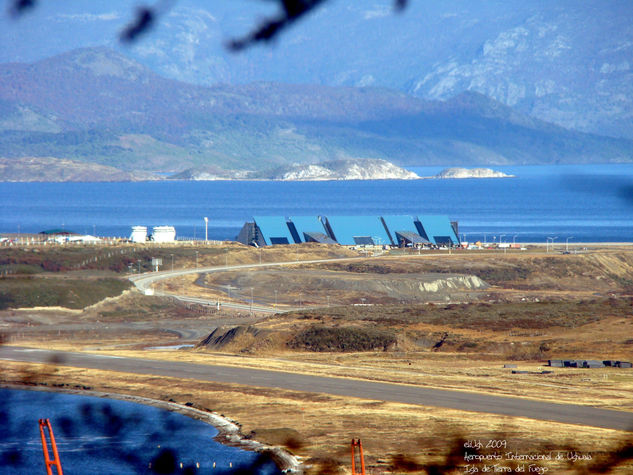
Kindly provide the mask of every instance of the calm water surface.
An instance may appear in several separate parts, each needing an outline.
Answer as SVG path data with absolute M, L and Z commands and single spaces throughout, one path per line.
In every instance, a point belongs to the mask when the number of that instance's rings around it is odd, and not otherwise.
M 166 464 L 162 466 L 177 469 L 172 473 L 181 473 L 180 464 L 198 474 L 230 474 L 241 468 L 247 473 L 266 475 L 279 474 L 277 467 L 269 461 L 263 462 L 256 453 L 225 446 L 213 440 L 218 431 L 210 425 L 179 414 L 131 402 L 39 391 L 0 389 L 0 473 L 16 475 L 46 474 L 38 422 L 39 418 L 50 418 L 52 425 L 64 474 L 132 475 L 150 473 L 149 462 L 155 468 L 161 458 Z
M 461 238 L 471 241 L 479 239 L 525 242 L 545 242 L 547 237 L 556 237 L 556 241 L 586 242 L 633 241 L 633 164 L 610 165 L 493 167 L 517 176 L 508 179 L 335 181 L 319 182 L 224 181 L 206 182 L 173 181 L 129 183 L 0 183 L 0 232 L 34 233 L 53 228 L 103 236 L 129 236 L 132 225 L 174 225 L 179 237 L 204 237 L 204 216 L 209 218 L 208 239 L 234 239 L 244 222 L 258 215 L 368 215 L 397 214 L 441 214 L 459 222 Z M 427 176 L 439 172 L 440 167 L 414 168 L 421 175 Z

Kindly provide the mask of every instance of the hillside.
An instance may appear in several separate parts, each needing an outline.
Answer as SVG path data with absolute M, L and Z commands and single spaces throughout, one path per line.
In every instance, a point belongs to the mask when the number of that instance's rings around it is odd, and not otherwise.
M 572 131 L 525 116 L 480 94 L 466 92 L 447 101 L 425 101 L 397 92 L 381 89 L 259 83 L 243 85 L 196 86 L 161 77 L 143 66 L 108 48 L 85 48 L 31 64 L 0 64 L 0 157 L 8 159 L 27 157 L 49 157 L 96 163 L 127 171 L 137 170 L 173 173 L 196 167 L 214 167 L 221 170 L 261 171 L 277 167 L 353 158 L 374 158 L 387 160 L 401 166 L 610 162 L 633 161 L 633 141 L 596 136 Z
M 561 0 L 554 2 L 456 0 L 449 2 L 410 1 L 400 14 L 394 13 L 393 0 L 374 0 L 370 2 L 322 2 L 309 17 L 283 32 L 274 43 L 232 55 L 225 47 L 226 41 L 249 34 L 262 20 L 274 16 L 279 2 L 209 2 L 201 0 L 170 2 L 170 10 L 157 19 L 156 27 L 133 47 L 120 50 L 165 77 L 199 85 L 246 84 L 258 81 L 321 85 L 388 88 L 429 100 L 446 100 L 465 91 L 481 93 L 530 116 L 575 130 L 633 139 L 633 61 L 633 9 L 627 0 Z M 0 62 L 33 62 L 84 46 L 111 45 L 134 14 L 134 6 L 123 0 L 104 2 L 38 2 L 34 11 L 19 22 L 0 14 Z

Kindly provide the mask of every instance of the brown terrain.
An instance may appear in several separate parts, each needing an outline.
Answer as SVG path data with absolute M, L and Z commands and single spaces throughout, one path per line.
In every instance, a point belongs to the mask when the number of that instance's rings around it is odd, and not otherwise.
M 578 246 L 570 255 L 533 246 L 526 250 L 390 252 L 361 253 L 336 246 L 304 245 L 256 249 L 226 243 L 213 245 L 143 246 L 127 244 L 100 249 L 56 246 L 0 248 L 0 328 L 4 344 L 213 365 L 252 368 L 499 395 L 633 412 L 633 369 L 621 368 L 548 368 L 547 360 L 558 359 L 633 361 L 633 248 L 629 246 Z M 631 432 L 499 415 L 326 394 L 171 377 L 145 376 L 119 372 L 4 361 L 0 384 L 122 394 L 189 405 L 239 422 L 242 435 L 296 454 L 307 473 L 350 473 L 350 439 L 362 439 L 368 473 L 464 473 L 468 469 L 542 473 L 632 473 Z M 156 291 L 208 299 L 210 305 L 186 303 L 169 296 L 143 295 L 128 283 L 125 272 L 151 271 L 151 257 L 162 257 L 164 270 L 296 261 L 293 265 L 195 273 L 160 281 L 153 286 Z M 505 460 L 495 463 L 465 458 L 464 445 L 472 441 L 503 441 L 504 451 L 533 456 L 529 461 Z M 303 265 L 298 261 L 356 256 L 357 259 Z M 565 454 L 557 460 L 542 460 L 538 454 Z M 246 304 L 241 310 L 227 307 L 229 302 Z M 269 312 L 249 311 L 249 306 L 270 308 Z M 476 454 L 491 454 L 493 449 L 483 447 Z

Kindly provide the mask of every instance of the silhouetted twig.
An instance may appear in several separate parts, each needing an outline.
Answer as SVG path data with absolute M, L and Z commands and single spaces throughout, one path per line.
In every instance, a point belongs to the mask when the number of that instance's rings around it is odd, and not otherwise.
M 9 10 L 12 15 L 18 16 L 33 8 L 37 4 L 36 0 L 14 0 Z
M 155 14 L 153 10 L 147 7 L 142 7 L 136 10 L 137 12 L 135 20 L 123 30 L 120 36 L 120 39 L 125 42 L 130 42 L 136 40 L 140 34 L 148 30 L 153 26 L 155 18 Z

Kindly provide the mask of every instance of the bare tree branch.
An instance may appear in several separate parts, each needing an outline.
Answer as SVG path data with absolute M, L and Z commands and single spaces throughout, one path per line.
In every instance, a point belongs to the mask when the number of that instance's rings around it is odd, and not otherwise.
M 137 11 L 135 20 L 130 24 L 121 32 L 120 37 L 121 41 L 128 42 L 135 41 L 139 35 L 148 30 L 153 26 L 155 19 L 155 14 L 153 10 L 147 7 L 139 7 Z
M 18 16 L 33 8 L 37 4 L 36 0 L 14 0 L 9 10 L 12 15 Z
M 263 23 L 255 30 L 244 37 L 232 40 L 228 42 L 227 47 L 232 50 L 237 51 L 244 49 L 258 42 L 265 41 L 269 41 L 279 34 L 282 30 L 327 0 L 278 0 L 282 7 L 284 13 L 278 17 L 269 19 Z M 394 11 L 402 11 L 408 4 L 408 0 L 394 0 Z
M 230 50 L 237 51 L 244 49 L 256 43 L 269 41 L 276 37 L 280 32 L 327 0 L 273 0 L 280 5 L 282 12 L 279 16 L 267 19 L 254 30 L 243 37 L 234 39 L 228 42 L 227 46 Z M 150 30 L 156 23 L 159 16 L 171 7 L 170 6 L 178 0 L 160 0 L 157 4 L 151 7 L 145 6 L 138 8 L 132 22 L 125 27 L 120 36 L 121 42 L 134 42 L 144 33 Z M 15 16 L 19 16 L 37 5 L 37 0 L 13 0 L 9 11 Z M 394 0 L 394 11 L 401 11 L 408 5 L 408 0 Z

